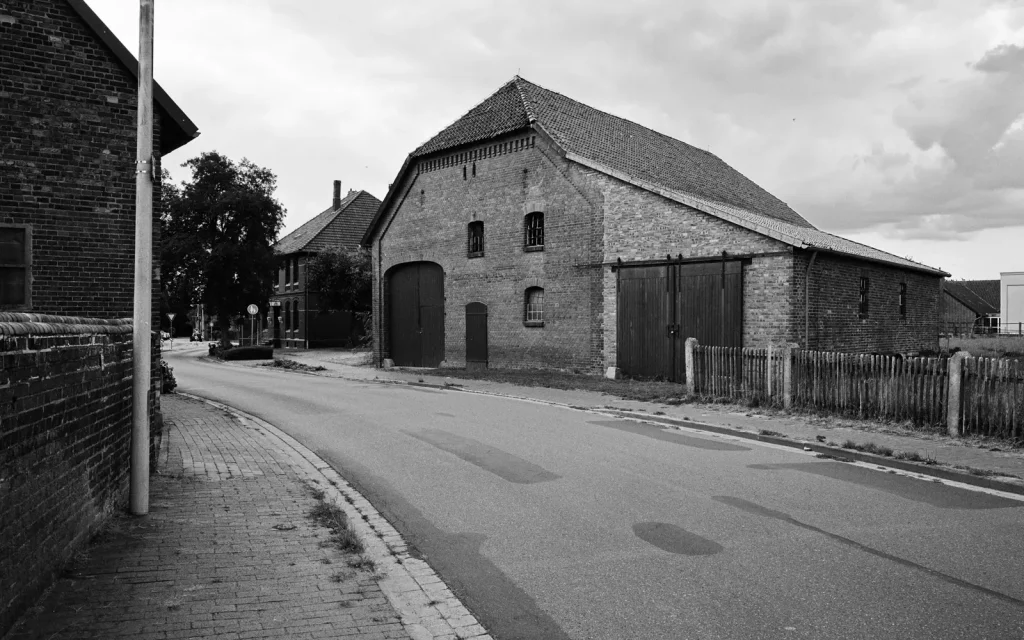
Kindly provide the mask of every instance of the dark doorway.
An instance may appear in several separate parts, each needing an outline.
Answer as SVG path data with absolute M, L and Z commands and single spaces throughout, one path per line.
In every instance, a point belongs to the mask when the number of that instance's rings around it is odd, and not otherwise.
M 488 358 L 487 307 L 484 303 L 473 302 L 466 305 L 465 311 L 466 315 L 466 355 L 467 369 L 482 369 L 487 367 Z
M 659 377 L 680 382 L 685 381 L 684 343 L 687 338 L 694 337 L 703 345 L 742 347 L 742 262 L 728 261 L 623 267 L 618 270 L 617 319 L 617 364 L 626 376 Z
M 444 276 L 441 267 L 434 263 L 421 262 L 405 264 L 394 268 L 389 275 L 389 292 L 388 301 L 390 357 L 397 366 L 437 367 L 444 358 Z
M 273 313 L 273 328 L 272 330 L 273 334 L 272 343 L 274 348 L 280 348 L 280 311 L 281 309 L 279 301 L 277 305 L 272 307 Z

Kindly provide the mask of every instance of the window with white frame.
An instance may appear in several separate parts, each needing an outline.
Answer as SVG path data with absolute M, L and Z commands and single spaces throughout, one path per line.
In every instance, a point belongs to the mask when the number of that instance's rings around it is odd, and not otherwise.
M 544 321 L 544 289 L 540 287 L 531 287 L 526 290 L 525 295 L 524 322 L 529 326 L 542 326 Z

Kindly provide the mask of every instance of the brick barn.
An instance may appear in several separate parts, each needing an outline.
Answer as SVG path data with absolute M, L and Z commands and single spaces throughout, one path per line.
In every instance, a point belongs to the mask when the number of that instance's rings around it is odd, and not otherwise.
M 279 240 L 273 248 L 278 260 L 278 274 L 270 301 L 271 306 L 268 321 L 275 346 L 311 348 L 348 346 L 365 335 L 353 312 L 346 310 L 321 311 L 315 292 L 309 291 L 306 285 L 306 262 L 319 252 L 329 248 L 357 248 L 381 201 L 368 192 L 350 190 L 345 197 L 341 197 L 341 180 L 335 180 L 332 205 L 294 231 Z
M 545 367 L 597 372 L 612 368 L 627 375 L 678 378 L 684 339 L 694 336 L 703 344 L 755 347 L 790 342 L 814 349 L 865 352 L 913 352 L 937 348 L 943 271 L 820 231 L 802 216 L 712 154 L 516 77 L 407 156 L 364 240 L 374 251 L 375 354 L 379 364 L 418 366 Z

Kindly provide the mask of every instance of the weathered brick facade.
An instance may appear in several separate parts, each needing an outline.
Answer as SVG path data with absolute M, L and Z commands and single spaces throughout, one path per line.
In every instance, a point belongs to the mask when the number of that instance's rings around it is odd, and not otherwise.
M 819 253 L 810 271 L 809 306 L 809 335 L 803 340 L 804 284 L 812 253 L 803 251 L 798 253 L 794 262 L 792 297 L 797 321 L 796 342 L 815 350 L 868 353 L 905 353 L 936 351 L 942 314 L 942 280 L 933 275 L 845 257 Z M 867 277 L 868 291 L 867 311 L 862 318 L 859 306 L 860 280 Z M 900 284 L 906 285 L 905 312 L 900 311 Z
M 0 0 L 0 226 L 8 233 L 24 233 L 25 243 L 8 243 L 4 254 L 9 260 L 12 246 L 23 248 L 27 288 L 21 289 L 5 279 L 0 324 L 3 366 L 0 370 L 0 541 L 4 565 L 0 567 L 0 633 L 51 578 L 75 547 L 87 538 L 124 493 L 131 425 L 131 327 L 126 323 L 133 313 L 137 62 L 82 0 Z M 154 174 L 159 175 L 160 157 L 196 136 L 196 128 L 158 86 L 154 85 Z M 161 426 L 159 411 L 159 340 L 155 332 L 151 364 L 151 455 L 157 451 Z M 155 179 L 153 253 L 159 256 L 160 181 Z M 154 267 L 152 326 L 158 330 L 159 272 Z
M 275 325 L 278 343 L 283 347 L 311 348 L 348 346 L 363 337 L 362 327 L 352 311 L 346 310 L 321 311 L 316 293 L 307 288 L 306 270 L 308 262 L 319 252 L 329 248 L 356 248 L 381 202 L 367 192 L 351 190 L 343 200 L 340 193 L 341 181 L 334 181 L 334 204 L 276 243 L 274 249 L 278 262 L 277 278 L 270 301 L 279 305 L 270 309 L 266 317 L 270 335 L 274 337 Z
M 127 321 L 0 313 L 0 515 L 0 636 L 52 580 L 79 545 L 87 541 L 112 510 L 123 507 L 127 497 L 132 416 L 132 328 Z M 156 454 L 161 436 L 159 420 L 151 425 L 151 456 Z M 158 406 L 158 395 L 154 392 L 150 401 Z
M 602 234 L 598 192 L 586 193 L 582 177 L 538 135 L 521 135 L 470 148 L 459 156 L 476 157 L 471 161 L 442 157 L 412 173 L 402 188 L 403 198 L 388 222 L 382 241 L 374 244 L 375 281 L 386 288 L 379 276 L 398 264 L 420 261 L 439 263 L 445 273 L 445 363 L 449 366 L 465 366 L 465 306 L 473 301 L 488 305 L 489 361 L 495 367 L 553 367 L 592 370 L 600 367 L 602 356 L 600 335 L 592 330 L 601 317 L 601 287 L 600 246 Z M 544 326 L 524 326 L 524 294 L 528 287 L 542 287 L 545 292 Z M 524 216 L 535 211 L 544 212 L 545 230 L 543 251 L 524 250 Z M 484 256 L 467 257 L 467 225 L 473 221 L 484 221 Z M 381 294 L 375 291 L 375 319 L 388 312 L 380 304 Z M 389 358 L 388 347 L 377 346 L 379 357 Z
M 516 78 L 410 155 L 364 240 L 374 249 L 375 356 L 381 364 L 392 355 L 389 276 L 405 264 L 428 262 L 443 270 L 444 366 L 466 366 L 466 305 L 472 302 L 487 304 L 488 365 L 495 367 L 548 367 L 598 372 L 617 365 L 619 265 L 731 260 L 742 269 L 741 301 L 728 303 L 742 315 L 741 345 L 754 347 L 793 342 L 816 349 L 873 352 L 913 352 L 937 348 L 939 299 L 942 272 L 817 230 L 791 209 L 712 155 Z M 529 326 L 524 315 L 525 294 L 531 286 L 544 289 L 544 326 Z M 544 213 L 544 250 L 524 249 L 525 215 Z M 484 255 L 467 256 L 467 225 L 484 222 Z M 861 277 L 870 280 L 870 311 L 862 319 L 858 296 Z M 804 287 L 809 255 L 818 254 L 807 291 Z M 904 311 L 899 304 L 899 285 L 906 285 Z M 726 308 L 723 277 L 722 317 Z M 644 310 L 637 317 L 654 318 Z

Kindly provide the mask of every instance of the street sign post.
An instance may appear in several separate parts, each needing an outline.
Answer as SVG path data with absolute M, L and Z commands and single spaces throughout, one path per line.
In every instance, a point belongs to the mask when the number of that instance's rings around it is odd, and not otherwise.
M 247 310 L 251 317 L 250 324 L 250 345 L 256 345 L 256 339 L 254 327 L 256 315 L 257 315 L 259 311 L 258 306 L 254 304 L 249 304 Z

